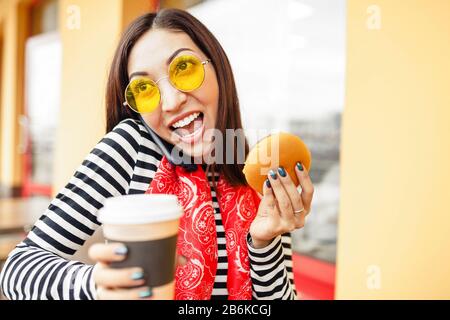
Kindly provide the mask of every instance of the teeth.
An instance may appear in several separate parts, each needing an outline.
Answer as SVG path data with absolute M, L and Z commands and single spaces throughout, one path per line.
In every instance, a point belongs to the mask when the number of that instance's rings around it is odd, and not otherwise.
M 172 125 L 174 128 L 178 128 L 186 126 L 192 122 L 194 120 L 201 114 L 199 113 L 194 113 L 181 120 L 177 121 L 176 123 Z

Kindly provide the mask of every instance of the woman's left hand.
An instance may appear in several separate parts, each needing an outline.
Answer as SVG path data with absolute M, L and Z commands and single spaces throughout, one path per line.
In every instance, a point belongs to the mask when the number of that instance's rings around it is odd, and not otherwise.
M 300 194 L 295 185 L 287 172 L 281 167 L 277 171 L 271 170 L 268 175 L 268 179 L 264 185 L 263 197 L 260 204 L 257 215 L 249 228 L 254 248 L 261 248 L 267 246 L 277 236 L 303 227 L 305 223 L 305 218 L 311 209 L 311 205 L 314 189 L 312 182 L 306 169 L 301 165 L 297 165 L 295 169 L 302 190 Z

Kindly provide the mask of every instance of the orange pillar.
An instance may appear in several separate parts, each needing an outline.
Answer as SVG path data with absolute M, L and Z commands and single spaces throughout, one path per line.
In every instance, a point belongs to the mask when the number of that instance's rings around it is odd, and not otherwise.
M 450 81 L 450 2 L 419 0 L 402 1 L 382 0 L 348 0 L 348 26 L 346 102 L 343 115 L 341 167 L 341 197 L 337 257 L 337 299 L 450 299 L 450 205 L 450 92 L 448 88 Z
M 58 192 L 66 183 L 83 159 L 105 133 L 105 127 L 104 100 L 107 75 L 117 43 L 124 28 L 135 18 L 154 9 L 156 1 L 140 0 L 61 0 L 59 8 L 60 30 L 63 52 L 61 106 L 55 154 L 54 191 Z

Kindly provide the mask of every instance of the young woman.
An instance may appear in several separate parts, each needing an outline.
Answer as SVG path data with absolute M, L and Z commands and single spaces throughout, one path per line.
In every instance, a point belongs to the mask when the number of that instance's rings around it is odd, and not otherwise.
M 284 168 L 276 168 L 269 173 L 261 200 L 247 185 L 242 172 L 242 163 L 218 163 L 189 166 L 176 164 L 163 149 L 176 146 L 192 159 L 201 159 L 215 147 L 206 134 L 213 128 L 224 134 L 226 129 L 242 129 L 240 113 L 232 70 L 222 47 L 206 27 L 188 13 L 180 10 L 172 9 L 141 16 L 130 25 L 120 41 L 111 67 L 106 94 L 107 134 L 85 159 L 67 185 L 56 197 L 24 241 L 12 251 L 1 274 L 0 283 L 4 293 L 10 299 L 151 299 L 152 291 L 145 284 L 145 276 L 140 268 L 114 269 L 108 267 L 108 262 L 124 260 L 128 249 L 119 243 L 93 245 L 90 249 L 90 257 L 97 263 L 93 266 L 69 260 L 99 226 L 97 214 L 107 197 L 152 192 L 177 194 L 186 212 L 181 223 L 183 228 L 177 248 L 184 261 L 176 270 L 176 299 L 294 299 L 296 295 L 293 281 L 290 232 L 304 225 L 305 216 L 309 213 L 313 194 L 313 186 L 306 170 L 299 162 L 296 171 L 303 190 L 299 193 Z M 196 210 L 201 221 L 190 220 L 192 210 Z M 246 141 L 233 147 L 248 151 Z M 150 135 L 149 126 L 157 135 Z

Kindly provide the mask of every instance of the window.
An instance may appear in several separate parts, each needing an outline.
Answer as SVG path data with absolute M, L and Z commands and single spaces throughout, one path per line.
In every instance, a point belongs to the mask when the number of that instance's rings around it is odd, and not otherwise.
M 303 139 L 311 149 L 313 160 L 311 174 L 315 187 L 315 193 L 312 211 L 307 220 L 306 226 L 293 234 L 293 250 L 329 262 L 334 262 L 336 255 L 337 228 L 339 201 L 339 156 L 341 117 L 344 101 L 345 43 L 345 1 L 309 0 L 294 0 L 276 1 L 266 0 L 252 1 L 222 0 L 208 0 L 187 9 L 208 27 L 222 44 L 231 62 L 236 80 L 245 129 L 281 130 L 296 134 Z M 257 141 L 250 141 L 251 146 Z

